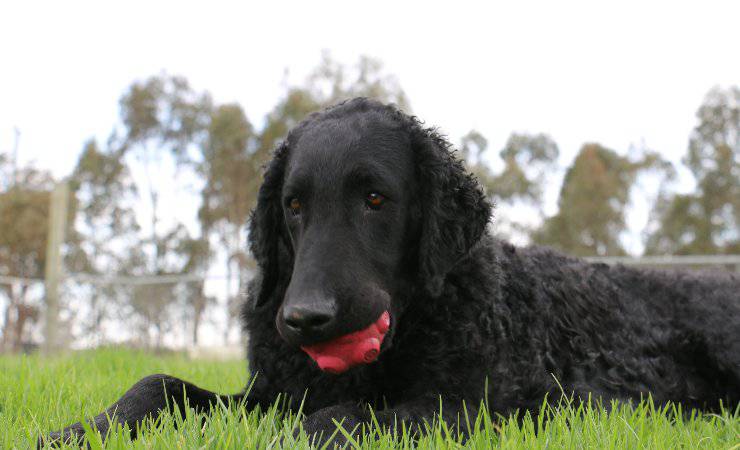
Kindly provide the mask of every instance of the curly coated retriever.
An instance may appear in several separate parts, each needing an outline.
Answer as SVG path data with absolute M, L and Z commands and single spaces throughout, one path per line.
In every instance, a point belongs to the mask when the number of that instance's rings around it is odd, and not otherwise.
M 218 395 L 167 375 L 154 375 L 141 380 L 91 423 L 104 433 L 108 429 L 107 413 L 135 430 L 142 419 L 174 404 L 182 410 L 185 396 L 191 407 L 207 410 L 216 400 L 245 400 L 246 408 L 271 405 L 280 394 L 303 401 L 304 430 L 328 435 L 336 429 L 332 419 L 343 419 L 347 429 L 370 421 L 369 405 L 380 425 L 393 428 L 402 420 L 413 426 L 442 412 L 443 419 L 455 422 L 462 407 L 486 404 L 492 413 L 537 412 L 545 396 L 559 398 L 562 389 L 578 398 L 639 399 L 649 393 L 657 403 L 679 402 L 686 408 L 737 407 L 740 396 L 740 279 L 732 274 L 653 271 L 585 262 L 541 247 L 519 248 L 492 238 L 487 230 L 492 208 L 475 179 L 465 169 L 443 137 L 397 109 L 368 99 L 355 99 L 309 116 L 291 131 L 268 165 L 251 223 L 249 245 L 260 268 L 242 312 L 249 341 L 250 391 L 235 395 Z M 78 423 L 52 435 L 52 440 L 79 437 L 83 427 Z

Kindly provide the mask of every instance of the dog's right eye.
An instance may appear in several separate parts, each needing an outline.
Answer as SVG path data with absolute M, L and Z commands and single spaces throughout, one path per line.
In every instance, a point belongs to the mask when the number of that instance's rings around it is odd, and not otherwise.
M 296 198 L 292 198 L 289 203 L 288 206 L 292 214 L 295 216 L 300 214 L 301 205 L 300 201 Z
M 381 208 L 380 207 L 384 204 L 385 200 L 384 196 L 376 192 L 372 192 L 366 196 L 366 204 L 368 208 L 376 210 Z

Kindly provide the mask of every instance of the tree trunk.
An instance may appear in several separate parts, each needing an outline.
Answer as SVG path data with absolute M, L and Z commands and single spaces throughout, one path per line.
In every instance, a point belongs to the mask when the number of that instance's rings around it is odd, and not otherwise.
M 203 290 L 203 283 L 199 281 L 198 286 L 198 294 L 196 297 L 194 304 L 193 331 L 192 340 L 192 344 L 195 348 L 198 344 L 198 332 L 202 317 L 205 307 L 205 296 Z
M 233 271 L 231 265 L 231 255 L 230 248 L 227 248 L 228 257 L 227 258 L 227 277 L 225 313 L 226 313 L 226 320 L 224 334 L 224 344 L 228 344 L 228 338 L 229 334 L 232 324 L 231 309 L 232 287 L 232 283 Z

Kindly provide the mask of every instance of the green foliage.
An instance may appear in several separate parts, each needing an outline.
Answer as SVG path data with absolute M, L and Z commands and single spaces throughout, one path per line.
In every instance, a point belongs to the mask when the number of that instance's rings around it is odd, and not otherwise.
M 31 167 L 17 167 L 12 170 L 11 182 L 0 188 L 0 275 L 6 275 L 30 278 L 43 278 L 45 268 L 50 194 L 53 187 L 53 181 L 48 173 L 39 171 Z M 0 341 L 0 350 L 18 350 L 25 339 L 27 326 L 38 319 L 40 310 L 26 298 L 30 287 L 24 284 L 15 289 L 9 284 L 0 284 L 0 303 L 5 305 L 0 330 L 2 334 Z
M 14 181 L 8 184 L 4 189 L 0 187 L 0 274 L 28 277 L 42 277 L 45 259 L 49 208 L 49 196 L 54 184 L 50 173 L 36 170 L 32 167 L 19 167 L 13 174 Z
M 114 273 L 121 265 L 124 252 L 114 251 L 112 243 L 139 231 L 133 209 L 123 202 L 135 194 L 135 187 L 130 180 L 128 167 L 123 158 L 124 153 L 113 149 L 101 149 L 94 140 L 89 140 L 85 145 L 69 181 L 73 196 L 72 210 L 78 224 L 72 229 L 67 238 L 69 247 L 65 262 L 69 270 L 78 272 L 95 273 Z
M 492 170 L 485 158 L 488 147 L 488 140 L 476 130 L 472 130 L 461 139 L 460 154 L 469 169 L 477 178 L 483 187 L 486 194 L 496 206 L 500 206 L 503 202 L 513 205 L 519 202 L 532 206 L 539 217 L 543 216 L 543 191 L 549 174 L 556 168 L 559 151 L 557 144 L 547 134 L 512 133 L 499 154 L 504 163 L 503 169 L 497 173 Z M 498 216 L 496 220 L 496 231 L 505 238 L 509 237 L 502 229 L 517 230 L 526 235 L 531 233 L 528 224 L 520 223 L 510 217 Z
M 114 133 L 110 140 L 111 146 L 110 155 L 119 158 L 125 164 L 127 155 L 132 153 L 146 174 L 146 184 L 134 187 L 137 193 L 146 193 L 152 209 L 148 237 L 136 232 L 133 248 L 128 252 L 129 258 L 118 265 L 123 273 L 167 275 L 184 273 L 188 271 L 205 273 L 210 254 L 207 230 L 198 238 L 192 237 L 181 223 L 177 222 L 163 231 L 159 215 L 160 187 L 158 183 L 164 160 L 173 157 L 178 171 L 200 165 L 200 149 L 207 145 L 214 107 L 209 93 L 195 91 L 185 78 L 162 74 L 131 85 L 120 99 L 122 130 L 119 137 Z M 202 292 L 202 283 L 195 283 L 180 291 L 178 284 L 159 284 L 151 286 L 136 286 L 128 292 L 128 302 L 139 319 L 140 337 L 149 342 L 150 329 L 154 331 L 157 347 L 168 327 L 169 310 L 181 299 L 190 310 L 194 325 L 193 336 L 197 338 L 197 329 L 204 309 L 209 300 Z
M 354 67 L 347 67 L 333 60 L 329 52 L 324 52 L 320 63 L 309 76 L 303 88 L 319 106 L 325 107 L 356 97 L 368 97 L 387 103 L 394 103 L 403 110 L 410 112 L 410 106 L 407 98 L 397 79 L 393 76 L 384 73 L 382 63 L 378 60 L 367 56 L 361 55 Z
M 145 145 L 152 140 L 156 149 L 168 149 L 183 162 L 188 162 L 187 148 L 201 137 L 207 128 L 213 101 L 208 93 L 199 93 L 193 90 L 185 78 L 163 74 L 159 76 L 153 76 L 141 82 L 134 82 L 120 100 L 121 118 L 124 129 L 124 141 L 127 146 L 136 145 Z
M 567 171 L 562 185 L 558 202 L 558 213 L 546 219 L 542 227 L 533 234 L 533 240 L 537 243 L 549 245 L 577 256 L 604 255 L 624 255 L 625 251 L 619 240 L 619 236 L 626 229 L 625 220 L 625 211 L 636 176 L 642 171 L 656 169 L 665 171 L 671 169 L 655 153 L 647 152 L 632 159 L 618 155 L 617 153 L 598 144 L 584 144 L 571 167 Z
M 233 228 L 221 233 L 221 240 L 232 251 L 238 251 L 234 246 L 242 243 L 238 242 L 229 244 L 228 236 L 236 234 L 237 242 L 242 235 L 237 232 L 246 223 L 251 207 L 256 200 L 257 187 L 256 183 L 260 178 L 260 170 L 253 163 L 253 142 L 255 138 L 253 129 L 241 107 L 235 104 L 218 106 L 212 115 L 208 130 L 208 137 L 202 148 L 202 160 L 199 166 L 199 172 L 205 177 L 205 184 L 201 194 L 203 203 L 199 212 L 199 217 L 204 229 L 209 230 L 218 225 Z
M 402 448 L 540 449 L 551 448 L 734 448 L 740 435 L 740 411 L 705 414 L 682 411 L 679 406 L 655 407 L 649 400 L 633 406 L 615 403 L 603 407 L 595 402 L 577 405 L 564 396 L 554 407 L 544 403 L 545 413 L 535 417 L 526 414 L 522 419 L 491 417 L 485 413 L 476 413 L 472 404 L 456 423 L 429 422 L 426 436 L 416 440 L 406 432 L 396 436 L 374 426 L 365 430 L 356 448 L 379 449 Z M 243 388 L 246 372 L 242 361 L 191 361 L 180 355 L 157 355 L 113 349 L 107 349 L 48 359 L 37 356 L 0 356 L 0 448 L 31 448 L 41 434 L 101 412 L 142 376 L 157 372 L 166 373 L 189 380 L 202 387 L 220 392 L 237 392 Z M 196 414 L 189 408 L 183 418 L 179 413 L 165 414 L 162 421 L 147 423 L 141 436 L 132 442 L 125 430 L 117 429 L 109 435 L 105 449 L 230 448 L 309 448 L 309 441 L 303 432 L 295 441 L 291 431 L 299 425 L 299 417 L 283 414 L 278 402 L 266 411 L 246 413 L 242 409 L 218 405 L 210 415 Z M 101 448 L 99 435 L 89 431 L 92 448 Z M 463 443 L 459 432 L 473 430 L 467 442 Z
M 50 191 L 31 187 L 18 186 L 0 194 L 0 273 L 36 278 L 43 277 L 46 252 L 46 240 L 48 227 L 49 201 Z
M 546 134 L 533 134 L 513 133 L 509 138 L 500 153 L 505 165 L 503 172 L 492 181 L 498 196 L 505 201 L 518 198 L 529 202 L 541 208 L 543 200 L 543 184 L 547 174 L 555 168 L 559 154 L 558 145 Z
M 646 252 L 650 254 L 695 254 L 740 253 L 740 88 L 732 87 L 727 89 L 715 88 L 709 92 L 696 114 L 698 123 L 691 134 L 687 153 L 683 161 L 691 171 L 696 181 L 696 191 L 688 194 L 664 194 L 656 205 L 652 228 L 647 241 Z

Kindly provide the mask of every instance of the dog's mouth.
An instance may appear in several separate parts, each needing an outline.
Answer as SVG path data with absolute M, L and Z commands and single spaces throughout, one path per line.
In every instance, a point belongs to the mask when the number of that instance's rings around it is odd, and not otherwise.
M 355 366 L 370 363 L 376 360 L 380 352 L 380 348 L 384 338 L 390 327 L 390 312 L 384 311 L 376 321 L 364 329 L 341 336 L 332 340 L 301 347 L 318 365 L 321 370 L 334 374 L 340 374 Z

